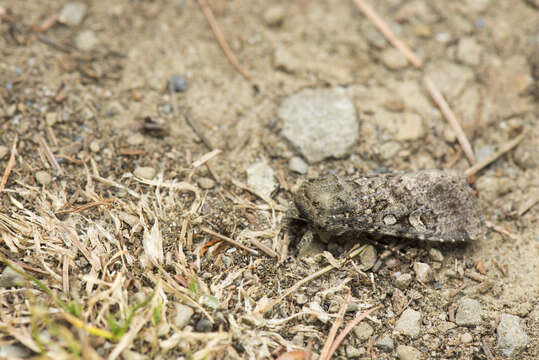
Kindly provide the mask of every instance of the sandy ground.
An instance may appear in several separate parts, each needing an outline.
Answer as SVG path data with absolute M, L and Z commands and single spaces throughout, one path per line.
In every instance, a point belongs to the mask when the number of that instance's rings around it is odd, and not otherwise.
M 287 351 L 307 349 L 318 355 L 349 288 L 353 298 L 344 322 L 366 309 L 382 303 L 383 308 L 371 316 L 368 328 L 350 333 L 334 357 L 406 358 L 397 347 L 410 346 L 427 358 L 483 359 L 504 357 L 496 333 L 502 313 L 516 315 L 530 342 L 515 357 L 530 360 L 539 352 L 539 206 L 534 204 L 539 195 L 538 125 L 539 17 L 536 1 L 387 1 L 375 6 L 380 15 L 425 63 L 420 70 L 406 64 L 351 1 L 210 1 L 215 17 L 234 54 L 250 76 L 248 81 L 227 61 L 196 1 L 89 1 L 82 21 L 74 25 L 56 23 L 48 29 L 39 29 L 62 10 L 66 1 L 0 1 L 0 141 L 0 169 L 6 170 L 15 143 L 14 163 L 1 198 L 0 253 L 43 284 L 26 276 L 0 287 L 0 346 L 12 345 L 23 355 L 40 352 L 50 357 L 122 358 L 274 358 Z M 258 311 L 300 280 L 340 258 L 351 246 L 319 245 L 333 254 L 303 256 L 298 234 L 292 234 L 288 255 L 282 262 L 257 249 L 257 256 L 221 241 L 204 228 L 254 247 L 251 238 L 280 254 L 286 246 L 281 227 L 294 192 L 305 177 L 428 168 L 452 168 L 463 173 L 470 166 L 451 129 L 427 95 L 422 80 L 425 73 L 435 81 L 459 119 L 479 159 L 483 159 L 525 131 L 526 137 L 517 147 L 478 173 L 475 187 L 485 219 L 503 231 L 488 230 L 486 238 L 464 247 L 411 242 L 387 258 L 378 270 L 361 269 L 360 259 L 308 282 L 262 315 Z M 360 138 L 349 156 L 309 164 L 306 175 L 291 171 L 287 162 L 298 153 L 281 134 L 283 124 L 277 113 L 282 100 L 303 88 L 340 87 L 357 108 Z M 268 202 L 245 189 L 247 167 L 262 161 L 274 170 L 279 189 Z M 468 326 L 454 324 L 461 298 L 478 300 L 482 313 L 479 323 Z M 402 334 L 394 328 L 405 306 L 420 313 L 419 335 Z M 420 262 L 430 265 L 434 282 L 420 283 L 412 264 Z M 171 92 L 166 81 L 173 75 L 186 78 L 188 90 Z M 420 125 L 397 120 L 410 110 L 421 117 Z M 412 274 L 412 283 L 399 290 L 395 280 L 402 273 Z M 394 351 L 374 345 L 387 334 L 394 340 Z

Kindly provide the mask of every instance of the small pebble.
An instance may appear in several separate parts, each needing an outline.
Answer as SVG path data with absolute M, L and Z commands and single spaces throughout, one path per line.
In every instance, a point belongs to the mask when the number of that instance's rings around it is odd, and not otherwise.
M 392 352 L 394 348 L 394 344 L 393 340 L 390 335 L 386 334 L 378 339 L 374 346 L 380 349 L 385 352 Z
M 476 300 L 468 298 L 462 298 L 459 302 L 456 314 L 455 319 L 456 324 L 460 326 L 475 326 L 481 324 L 482 320 L 481 316 L 482 312 L 481 304 Z
M 289 162 L 289 168 L 290 170 L 300 174 L 306 174 L 308 170 L 308 166 L 306 162 L 300 157 L 295 156 L 297 157 L 292 157 Z
M 429 251 L 429 254 L 432 260 L 436 261 L 441 262 L 443 261 L 444 257 L 440 250 L 433 248 L 432 247 Z
M 400 275 L 395 279 L 395 286 L 400 289 L 403 290 L 403 289 L 407 289 L 411 283 L 412 279 L 412 278 L 411 274 L 407 273 L 404 273 Z
M 45 121 L 48 126 L 52 126 L 56 123 L 58 118 L 58 114 L 54 112 L 48 112 L 45 116 Z
M 423 138 L 426 135 L 422 117 L 420 115 L 413 113 L 404 113 L 402 116 L 402 122 L 398 124 L 397 131 L 395 136 L 395 140 L 404 141 L 415 140 Z
M 127 139 L 127 143 L 132 146 L 140 145 L 144 143 L 144 137 L 142 134 L 138 133 L 132 135 Z
M 5 267 L 3 271 L 0 275 L 0 288 L 5 288 L 18 287 L 23 285 L 24 283 L 24 277 L 20 274 L 13 270 L 9 267 Z
M 414 338 L 418 336 L 420 332 L 420 327 L 421 313 L 412 309 L 406 309 L 397 321 L 395 326 L 395 330 L 407 336 Z
M 156 173 L 155 169 L 154 169 L 151 167 L 137 167 L 134 171 L 134 175 L 140 178 L 149 180 L 153 179 Z
M 431 268 L 430 265 L 424 263 L 416 262 L 413 265 L 413 269 L 416 275 L 416 279 L 420 282 L 424 284 L 428 283 L 432 281 L 433 281 L 433 273 Z
M 87 4 L 80 2 L 72 2 L 65 4 L 60 13 L 58 20 L 61 23 L 71 26 L 76 26 L 80 24 L 86 13 L 87 9 Z
M 269 197 L 273 190 L 276 188 L 277 184 L 274 178 L 274 170 L 264 161 L 260 161 L 249 166 L 246 171 L 247 175 L 247 185 L 253 189 L 257 192 L 265 196 Z
M 213 188 L 215 185 L 215 181 L 209 178 L 205 177 L 202 177 L 197 180 L 198 185 L 201 187 L 201 188 L 206 190 L 209 189 Z
M 313 235 L 312 231 L 308 230 L 302 237 L 297 246 L 298 252 L 298 258 L 302 258 L 314 256 L 321 253 L 325 250 L 324 244 Z
M 362 270 L 368 270 L 372 268 L 375 264 L 377 259 L 377 253 L 375 247 L 371 245 L 368 245 L 360 255 L 360 260 L 361 266 L 360 266 Z
M 94 48 L 98 42 L 98 38 L 92 30 L 84 30 L 80 32 L 76 35 L 75 41 L 75 45 L 79 50 L 84 51 L 88 51 Z
M 397 70 L 405 68 L 408 64 L 406 57 L 398 50 L 392 47 L 390 47 L 383 51 L 381 55 L 381 59 L 385 66 L 392 70 Z
M 187 81 L 184 77 L 173 75 L 169 77 L 168 82 L 169 89 L 170 89 L 175 92 L 184 92 L 188 89 L 189 85 Z
M 192 308 L 183 304 L 176 304 L 175 308 L 176 312 L 175 316 L 174 317 L 174 323 L 179 329 L 183 329 L 189 322 L 194 312 Z
M 130 350 L 127 349 L 122 352 L 122 356 L 123 360 L 147 360 L 148 358 L 148 356 L 141 354 L 131 350 Z
M 365 354 L 365 350 L 366 349 L 362 348 L 359 349 L 350 345 L 347 345 L 345 349 L 347 358 L 358 358 L 364 355 Z
M 33 353 L 24 346 L 16 344 L 4 344 L 0 346 L 0 358 L 5 359 L 21 359 L 30 357 Z
M 9 148 L 5 146 L 1 145 L 0 146 L 0 159 L 1 159 L 9 153 Z
M 522 328 L 520 318 L 517 316 L 506 314 L 502 314 L 497 329 L 497 339 L 498 347 L 505 356 L 512 358 L 524 349 L 528 344 L 530 340 L 529 336 L 525 332 Z
M 285 8 L 283 6 L 279 5 L 273 5 L 266 9 L 266 10 L 263 15 L 264 22 L 269 26 L 277 26 L 281 25 L 286 14 Z
M 471 342 L 473 341 L 473 337 L 470 333 L 466 332 L 460 336 L 460 340 L 461 342 L 466 344 Z
M 204 318 L 198 321 L 195 327 L 195 330 L 198 332 L 208 332 L 212 331 L 213 327 L 212 323 L 208 320 L 208 319 Z
M 100 142 L 95 140 L 90 143 L 89 148 L 92 152 L 96 153 L 100 151 L 101 148 L 99 143 Z
M 298 305 L 302 305 L 306 304 L 309 300 L 309 296 L 308 298 L 304 293 L 300 293 L 296 295 L 295 298 Z
M 52 179 L 48 172 L 44 171 L 38 171 L 35 175 L 36 181 L 40 184 L 44 185 L 48 185 L 52 180 Z
M 157 335 L 160 337 L 162 337 L 168 334 L 171 328 L 167 321 L 162 321 L 158 324 L 157 329 Z
M 474 66 L 479 65 L 482 48 L 478 44 L 474 37 L 466 37 L 460 39 L 458 44 L 457 51 L 457 59 L 463 63 L 469 65 Z
M 403 360 L 417 360 L 421 359 L 421 352 L 413 347 L 409 346 L 402 345 L 398 345 L 396 351 L 398 359 Z
M 371 337 L 374 332 L 374 330 L 368 323 L 364 322 L 360 322 L 359 324 L 355 326 L 353 330 L 358 340 L 363 341 L 367 340 Z

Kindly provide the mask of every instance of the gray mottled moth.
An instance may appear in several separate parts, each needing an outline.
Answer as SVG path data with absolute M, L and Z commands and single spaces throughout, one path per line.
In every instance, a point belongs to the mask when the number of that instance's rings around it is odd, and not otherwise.
M 474 240 L 484 235 L 484 229 L 481 212 L 471 188 L 459 176 L 440 170 L 421 170 L 423 171 L 377 174 L 344 178 L 333 176 L 308 180 L 304 182 L 295 195 L 294 202 L 300 217 L 308 222 L 316 232 L 325 237 L 339 236 L 351 232 L 366 232 L 375 234 L 435 241 L 465 241 Z

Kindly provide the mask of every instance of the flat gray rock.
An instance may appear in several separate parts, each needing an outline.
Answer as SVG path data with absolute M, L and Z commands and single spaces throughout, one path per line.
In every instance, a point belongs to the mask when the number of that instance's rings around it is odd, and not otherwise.
M 520 320 L 518 316 L 506 314 L 502 314 L 500 318 L 500 322 L 497 328 L 498 342 L 498 347 L 505 356 L 512 358 L 525 348 L 529 342 L 530 339 L 521 327 Z
M 405 335 L 410 337 L 415 338 L 419 335 L 420 331 L 420 327 L 421 313 L 417 311 L 410 309 L 406 309 L 397 321 L 395 326 L 395 330 Z
M 460 326 L 475 326 L 481 324 L 482 318 L 481 319 L 482 309 L 480 303 L 476 300 L 467 298 L 463 298 L 459 301 L 459 305 L 456 313 L 455 322 Z
M 355 108 L 350 99 L 340 89 L 305 89 L 288 97 L 281 104 L 278 114 L 283 122 L 282 134 L 303 156 L 310 163 L 318 162 L 328 158 L 340 158 L 349 155 L 359 138 L 359 126 Z

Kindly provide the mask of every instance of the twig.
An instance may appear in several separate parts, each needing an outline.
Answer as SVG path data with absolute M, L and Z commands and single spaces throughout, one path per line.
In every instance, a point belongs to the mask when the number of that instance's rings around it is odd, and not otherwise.
M 198 137 L 210 151 L 215 149 L 215 147 L 211 142 L 204 134 L 201 130 L 198 124 L 191 117 L 190 111 L 188 109 L 185 113 L 185 118 L 187 123 Z
M 537 203 L 539 202 L 539 194 L 537 193 L 534 194 L 534 195 L 520 206 L 517 212 L 517 216 L 520 217 L 525 213 Z
M 263 307 L 259 311 L 260 313 L 264 313 L 269 310 L 274 306 L 281 301 L 300 287 L 306 283 L 330 271 L 336 267 L 330 264 L 318 271 L 300 280 L 295 284 L 291 287 L 285 291 L 274 300 L 270 303 Z M 354 251 L 348 256 L 348 260 L 349 260 L 362 253 L 367 247 L 367 245 L 365 245 Z
M 227 242 L 235 246 L 247 251 L 252 254 L 254 255 L 258 255 L 257 251 L 246 246 L 230 238 L 213 231 L 205 227 L 200 227 L 201 231 L 213 236 L 214 236 Z
M 249 240 L 252 244 L 258 248 L 263 252 L 269 256 L 274 258 L 278 258 L 278 254 L 272 249 L 260 242 L 254 239 L 249 239 Z
M 427 77 L 424 78 L 424 83 L 430 95 L 439 108 L 442 113 L 456 134 L 458 140 L 465 154 L 469 161 L 473 166 L 477 161 L 473 152 L 473 150 L 461 126 L 453 112 L 445 100 L 442 94 L 436 87 L 432 81 Z
M 351 298 L 351 292 L 349 291 L 338 313 L 337 317 L 332 326 L 329 333 L 323 348 L 320 354 L 319 359 L 324 360 L 330 360 L 332 353 L 330 353 L 337 332 L 343 321 L 344 314 L 350 302 Z
M 381 303 L 380 305 L 365 311 L 357 316 L 356 318 L 349 322 L 345 328 L 337 337 L 333 343 L 327 358 L 329 360 L 333 354 L 337 349 L 340 345 L 348 333 L 360 322 L 365 318 L 378 309 L 382 307 Z
M 365 15 L 378 29 L 388 40 L 391 44 L 401 51 L 408 61 L 413 64 L 416 68 L 420 68 L 422 65 L 421 61 L 410 48 L 406 43 L 399 39 L 374 10 L 369 4 L 362 0 L 353 0 L 357 6 Z
M 55 168 L 58 174 L 63 175 L 63 171 L 56 159 L 50 148 L 45 140 L 42 136 L 38 136 L 37 138 L 39 143 L 43 150 L 47 159 L 51 165 Z
M 512 233 L 500 226 L 493 223 L 489 221 L 485 221 L 486 226 L 506 236 L 515 241 L 521 240 L 520 239 L 520 237 Z
M 10 174 L 15 162 L 15 153 L 18 140 L 18 136 L 15 136 L 14 142 L 13 143 L 9 160 L 1 180 L 0 183 L 0 194 L 4 189 Z
M 236 69 L 245 79 L 250 80 L 251 78 L 248 73 L 244 70 L 231 50 L 222 33 L 217 23 L 212 11 L 208 5 L 207 6 L 206 0 L 198 0 L 200 6 L 219 44 L 230 62 Z
M 502 273 L 505 276 L 503 277 L 507 276 L 507 271 L 504 266 L 495 259 L 492 260 L 493 262 L 498 268 Z
M 514 139 L 509 142 L 505 145 L 501 147 L 498 151 L 487 158 L 478 163 L 477 163 L 465 171 L 464 175 L 467 177 L 474 175 L 482 169 L 500 157 L 504 154 L 508 152 L 518 145 L 525 137 L 527 133 L 522 133 Z

